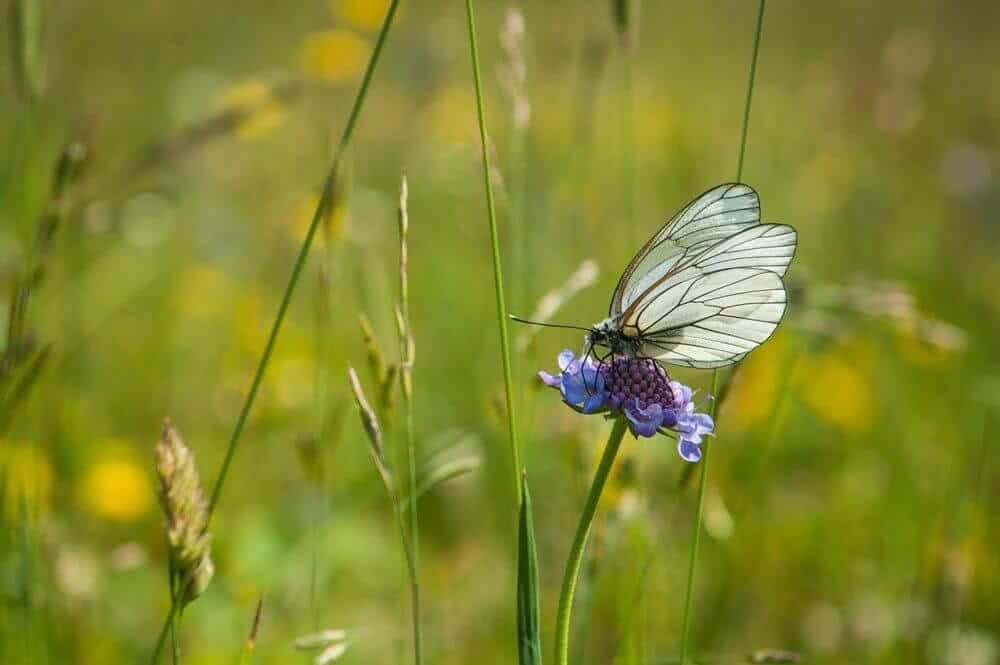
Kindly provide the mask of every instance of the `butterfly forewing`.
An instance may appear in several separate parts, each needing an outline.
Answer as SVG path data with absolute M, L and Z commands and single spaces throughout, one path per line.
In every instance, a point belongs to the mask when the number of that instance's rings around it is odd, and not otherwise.
M 716 244 L 697 257 L 696 264 L 705 271 L 713 271 L 736 267 L 754 267 L 770 271 L 783 276 L 794 255 L 797 242 L 797 232 L 789 225 L 757 225 Z
M 616 319 L 651 286 L 674 270 L 682 261 L 743 230 L 759 224 L 760 210 L 758 195 L 751 187 L 741 184 L 724 184 L 707 191 L 673 216 L 643 247 L 632 260 L 620 279 L 613 295 L 609 315 Z

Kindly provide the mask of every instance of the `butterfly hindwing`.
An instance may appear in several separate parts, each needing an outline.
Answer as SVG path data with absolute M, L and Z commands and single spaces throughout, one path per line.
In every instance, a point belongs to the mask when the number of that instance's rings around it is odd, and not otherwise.
M 705 274 L 690 281 L 690 287 L 676 305 L 664 310 L 654 301 L 644 311 L 642 317 L 651 327 L 642 334 L 642 354 L 671 364 L 699 368 L 719 367 L 736 362 L 768 338 L 773 332 L 782 318 L 786 303 L 785 290 L 781 279 L 775 272 L 751 268 L 730 268 Z

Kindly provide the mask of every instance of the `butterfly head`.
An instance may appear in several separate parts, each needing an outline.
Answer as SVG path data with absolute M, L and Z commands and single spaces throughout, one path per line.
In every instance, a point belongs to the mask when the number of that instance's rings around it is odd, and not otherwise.
M 594 325 L 587 334 L 586 341 L 589 346 L 597 346 L 607 348 L 613 355 L 634 357 L 640 354 L 641 343 L 638 338 L 626 334 L 615 319 L 609 318 Z

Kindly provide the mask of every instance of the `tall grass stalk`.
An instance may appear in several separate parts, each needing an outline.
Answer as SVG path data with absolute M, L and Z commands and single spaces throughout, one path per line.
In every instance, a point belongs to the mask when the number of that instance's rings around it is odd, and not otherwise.
M 690 629 L 696 568 L 704 510 L 704 499 L 711 445 L 704 445 L 703 450 L 703 457 L 700 462 L 700 470 L 696 512 L 691 545 L 682 628 L 680 652 L 680 665 L 687 665 L 690 642 Z M 737 182 L 741 180 L 747 142 L 750 113 L 766 0 L 760 0 L 759 5 L 743 117 L 736 177 Z M 719 369 L 714 369 L 712 380 L 712 396 L 716 395 L 719 383 Z M 714 419 L 718 401 L 713 399 L 709 407 L 709 413 Z
M 501 346 L 501 353 L 504 378 L 510 452 L 512 463 L 511 476 L 515 491 L 516 503 L 515 509 L 519 509 L 522 498 L 521 493 L 520 472 L 521 468 L 514 406 L 507 313 L 502 274 L 502 267 L 495 208 L 495 204 L 491 178 L 491 169 L 487 137 L 479 58 L 476 37 L 472 0 L 466 0 L 467 25 L 476 97 L 476 106 L 482 154 L 483 174 L 491 242 L 497 315 Z
M 387 12 L 343 133 L 337 146 L 332 163 L 325 180 L 320 200 L 314 213 L 306 235 L 295 262 L 263 352 L 236 424 L 213 490 L 209 505 L 209 519 L 213 515 L 221 494 L 233 456 L 261 383 L 293 294 L 312 245 L 320 221 L 326 216 L 333 197 L 335 183 L 343 156 L 351 139 L 383 46 L 400 0 L 392 0 Z
M 400 303 L 396 313 L 400 352 L 399 379 L 402 388 L 409 496 L 414 498 L 408 506 L 410 547 L 412 555 L 411 578 L 410 582 L 413 599 L 412 615 L 414 639 L 414 660 L 417 665 L 422 663 L 421 603 L 419 578 L 420 564 L 419 529 L 417 491 L 417 468 L 413 410 L 413 386 L 412 375 L 415 347 L 410 318 L 408 272 L 408 233 L 409 223 L 407 203 L 408 197 L 407 182 L 405 176 L 401 179 L 398 210 L 398 224 L 400 240 L 399 255 L 399 287 Z
M 170 629 L 171 651 L 172 665 L 179 665 L 180 661 L 180 654 L 178 638 L 178 631 L 180 630 L 181 616 L 177 615 L 172 622 Z M 172 599 L 178 594 L 178 586 L 179 578 L 172 556 L 168 567 L 169 580 L 169 586 Z
M 219 501 L 232 460 L 270 359 L 287 310 L 303 269 L 319 224 L 326 214 L 332 200 L 335 182 L 345 152 L 350 142 L 387 36 L 399 4 L 399 0 L 392 0 L 389 6 L 343 132 L 335 151 L 331 166 L 325 178 L 321 196 L 294 264 L 265 346 L 232 434 L 209 501 L 207 529 Z M 172 595 L 170 608 L 151 660 L 154 664 L 158 661 L 169 628 L 178 610 L 180 592 Z M 178 587 L 184 590 L 186 582 Z
M 635 221 L 636 187 L 636 146 L 634 126 L 635 114 L 635 87 L 634 78 L 638 44 L 638 16 L 640 0 L 615 0 L 612 4 L 613 18 L 616 25 L 622 61 L 622 66 L 620 118 L 622 135 L 623 157 L 622 167 L 624 207 L 623 215 L 634 246 L 641 244 L 640 230 Z
M 379 423 L 376 413 L 365 396 L 359 380 L 353 367 L 349 367 L 349 379 L 362 422 L 369 439 L 369 452 L 391 504 L 399 533 L 409 580 L 411 596 L 414 649 L 415 661 L 419 665 L 421 656 L 421 633 L 419 620 L 420 598 L 419 586 L 415 562 L 403 512 L 403 502 L 399 494 L 384 446 L 382 428 Z
M 556 621 L 555 646 L 555 665 L 567 665 L 569 657 L 569 642 L 572 606 L 584 552 L 600 497 L 627 428 L 627 420 L 622 414 L 615 419 L 612 431 L 607 442 L 582 512 L 567 561 L 561 588 Z

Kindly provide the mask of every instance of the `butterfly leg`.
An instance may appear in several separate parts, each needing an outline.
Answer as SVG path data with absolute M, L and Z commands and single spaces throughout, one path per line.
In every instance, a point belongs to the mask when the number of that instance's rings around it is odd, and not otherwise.
M 588 340 L 584 351 L 580 357 L 581 369 L 586 366 L 587 360 L 593 355 L 594 343 Z M 596 374 L 595 374 L 593 390 L 588 384 L 587 380 L 586 373 L 583 373 L 585 391 L 586 389 L 588 396 L 593 395 L 596 390 Z

